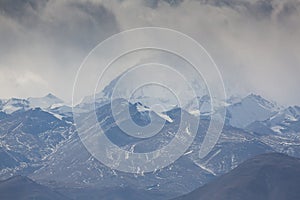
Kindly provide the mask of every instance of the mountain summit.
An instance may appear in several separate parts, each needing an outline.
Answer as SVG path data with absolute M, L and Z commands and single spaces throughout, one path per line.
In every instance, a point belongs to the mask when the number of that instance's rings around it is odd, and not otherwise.
M 233 104 L 229 106 L 228 106 L 227 110 L 230 117 L 229 122 L 232 126 L 240 128 L 244 128 L 252 123 L 256 121 L 263 121 L 267 119 L 276 114 L 279 110 L 278 106 L 276 104 L 269 101 L 265 99 L 258 95 L 250 94 L 239 102 Z
M 56 104 L 60 104 L 64 103 L 63 100 L 62 100 L 50 93 L 43 97 L 32 97 L 27 99 L 29 103 L 31 108 L 38 107 L 43 108 L 45 109 L 50 107 Z

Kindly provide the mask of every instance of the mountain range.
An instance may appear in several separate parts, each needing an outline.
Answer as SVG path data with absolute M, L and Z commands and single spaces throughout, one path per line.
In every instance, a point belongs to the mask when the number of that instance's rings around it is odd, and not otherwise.
M 131 174 L 110 169 L 97 160 L 86 150 L 77 133 L 72 116 L 72 108 L 51 93 L 41 98 L 14 99 L 0 100 L 0 179 L 4 180 L 17 175 L 25 176 L 48 188 L 58 191 L 64 187 L 63 191 L 76 191 L 89 188 L 99 196 L 99 191 L 119 191 L 113 193 L 123 197 L 129 191 L 146 194 L 144 198 L 169 199 L 187 193 L 201 186 L 230 171 L 246 160 L 260 154 L 275 152 L 285 153 L 291 156 L 300 157 L 300 106 L 283 107 L 265 99 L 259 95 L 251 94 L 243 98 L 233 100 L 227 100 L 226 105 L 227 114 L 222 133 L 217 143 L 209 154 L 203 158 L 199 156 L 199 151 L 210 122 L 210 98 L 204 95 L 193 100 L 197 100 L 202 107 L 197 110 L 197 108 L 175 106 L 166 111 L 159 112 L 151 110 L 151 106 L 139 101 L 129 102 L 123 99 L 117 99 L 120 116 L 129 108 L 131 117 L 135 123 L 144 126 L 150 123 L 151 119 L 163 119 L 167 121 L 161 130 L 155 136 L 145 139 L 139 139 L 128 136 L 117 124 L 112 113 L 110 97 L 114 81 L 104 89 L 104 91 L 96 96 L 96 105 L 90 98 L 86 98 L 74 108 L 81 111 L 80 116 L 87 119 L 92 115 L 88 108 L 92 107 L 96 109 L 97 118 L 104 130 L 106 135 L 113 143 L 126 150 L 140 153 L 152 151 L 169 143 L 177 132 L 182 112 L 188 117 L 190 125 L 199 119 L 200 121 L 196 138 L 184 155 L 167 167 L 150 173 L 140 172 L 136 174 Z M 156 98 L 153 102 L 159 102 Z M 147 102 L 151 102 L 148 97 Z

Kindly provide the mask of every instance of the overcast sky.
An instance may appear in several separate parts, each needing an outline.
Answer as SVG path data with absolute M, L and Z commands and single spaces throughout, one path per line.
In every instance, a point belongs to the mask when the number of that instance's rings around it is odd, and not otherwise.
M 95 0 L 0 0 L 0 98 L 42 96 L 50 92 L 67 101 L 71 100 L 73 84 L 77 70 L 82 61 L 92 48 L 111 35 L 127 29 L 146 26 L 157 26 L 175 29 L 184 33 L 194 38 L 207 49 L 219 67 L 223 77 L 228 95 L 245 95 L 249 93 L 256 93 L 282 104 L 300 104 L 300 0 L 109 0 L 105 1 Z

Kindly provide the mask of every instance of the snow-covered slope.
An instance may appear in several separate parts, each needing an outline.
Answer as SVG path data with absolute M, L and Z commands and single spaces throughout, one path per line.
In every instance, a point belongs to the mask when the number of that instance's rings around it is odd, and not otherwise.
M 279 125 L 288 125 L 299 120 L 300 118 L 300 107 L 296 106 L 291 106 L 281 111 L 276 115 L 269 119 L 270 123 L 272 126 Z
M 16 111 L 21 110 L 25 110 L 29 109 L 29 101 L 25 100 L 26 99 L 10 98 L 12 99 L 4 100 L 2 102 L 1 111 L 6 113 L 9 114 L 10 114 Z
M 249 130 L 262 133 L 262 132 L 272 134 L 289 135 L 293 134 L 294 135 L 299 135 L 300 129 L 300 107 L 296 106 L 291 106 L 287 108 L 282 110 L 281 110 L 273 116 L 263 121 L 258 121 L 254 122 L 247 127 Z

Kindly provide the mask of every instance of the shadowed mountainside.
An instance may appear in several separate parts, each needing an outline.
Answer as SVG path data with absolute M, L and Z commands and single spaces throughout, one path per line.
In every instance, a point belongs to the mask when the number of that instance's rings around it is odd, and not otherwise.
M 291 200 L 300 199 L 300 192 L 299 188 L 300 182 L 300 159 L 287 156 L 283 154 L 275 153 L 266 154 L 260 155 L 246 161 L 230 172 L 218 178 L 212 182 L 188 194 L 176 199 L 177 200 L 252 200 Z
M 15 176 L 13 177 L 8 179 L 0 182 L 0 199 L 3 200 L 13 200 L 11 199 L 20 200 L 30 200 L 34 199 L 43 200 L 66 200 L 70 199 L 57 192 L 45 186 L 43 186 L 37 183 L 26 177 L 20 176 Z

